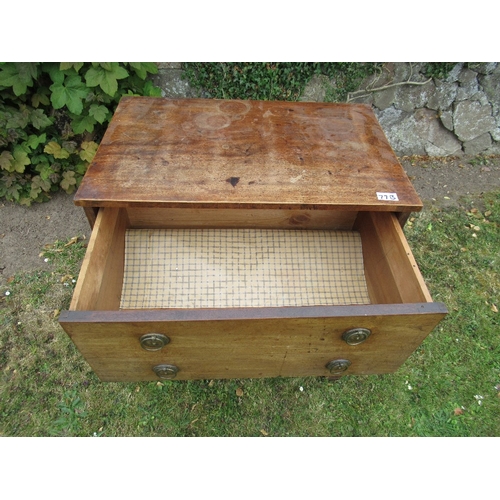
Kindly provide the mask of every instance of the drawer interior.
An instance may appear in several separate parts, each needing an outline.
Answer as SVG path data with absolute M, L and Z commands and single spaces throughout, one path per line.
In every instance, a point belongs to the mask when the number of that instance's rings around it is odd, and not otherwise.
M 284 229 L 281 222 L 274 227 L 250 228 L 232 227 L 226 222 L 220 227 L 184 227 L 177 221 L 166 220 L 159 215 L 143 225 L 136 218 L 132 224 L 130 214 L 124 208 L 101 208 L 97 217 L 71 305 L 69 310 L 98 310 L 271 307 L 416 303 L 432 301 L 395 215 L 387 212 L 366 212 L 344 215 L 334 214 L 333 219 L 343 221 L 339 228 L 330 229 L 325 222 L 328 218 L 326 211 L 321 211 L 320 229 Z
M 361 240 L 359 233 L 354 231 L 255 229 L 128 229 L 125 235 L 125 254 L 124 275 L 120 309 L 271 307 L 370 304 L 364 274 Z

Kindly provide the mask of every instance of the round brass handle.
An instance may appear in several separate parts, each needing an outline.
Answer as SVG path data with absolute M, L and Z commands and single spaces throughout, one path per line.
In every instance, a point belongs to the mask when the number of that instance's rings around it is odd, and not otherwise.
M 326 366 L 327 369 L 333 374 L 338 374 L 343 372 L 347 370 L 351 364 L 352 363 L 348 360 L 344 359 L 336 359 L 338 360 L 333 360 L 329 362 Z
M 345 331 L 341 338 L 349 345 L 358 345 L 362 343 L 367 340 L 371 333 L 370 329 L 362 328 L 356 328 Z
M 149 333 L 141 336 L 140 340 L 140 344 L 142 348 L 148 351 L 157 351 L 162 349 L 166 345 L 171 341 L 166 335 L 157 333 Z
M 161 379 L 171 379 L 175 378 L 179 370 L 177 366 L 173 365 L 165 364 L 160 364 L 162 365 L 157 365 L 153 367 L 153 370 L 157 376 Z

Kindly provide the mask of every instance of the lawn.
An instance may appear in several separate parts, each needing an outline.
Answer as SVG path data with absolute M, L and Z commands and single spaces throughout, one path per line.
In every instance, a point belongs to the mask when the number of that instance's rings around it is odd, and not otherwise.
M 57 323 L 58 313 L 68 307 L 74 285 L 85 250 L 85 240 L 59 242 L 40 250 L 52 269 L 17 275 L 0 289 L 0 436 L 287 436 L 500 436 L 500 193 L 490 193 L 480 197 L 465 199 L 459 208 L 441 210 L 428 208 L 412 217 L 404 229 L 434 300 L 446 303 L 450 313 L 396 373 L 382 376 L 350 376 L 334 382 L 321 378 L 291 378 L 149 382 L 145 383 L 101 383 Z

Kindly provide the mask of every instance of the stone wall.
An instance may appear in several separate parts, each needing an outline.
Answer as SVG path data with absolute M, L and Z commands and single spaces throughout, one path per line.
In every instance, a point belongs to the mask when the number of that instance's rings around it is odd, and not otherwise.
M 500 63 L 457 63 L 445 80 L 427 79 L 422 72 L 425 63 L 385 63 L 381 73 L 365 81 L 357 92 L 351 93 L 350 102 L 363 102 L 371 104 L 393 148 L 398 155 L 424 155 L 435 156 L 493 154 L 500 154 Z M 411 84 L 402 82 L 416 82 Z

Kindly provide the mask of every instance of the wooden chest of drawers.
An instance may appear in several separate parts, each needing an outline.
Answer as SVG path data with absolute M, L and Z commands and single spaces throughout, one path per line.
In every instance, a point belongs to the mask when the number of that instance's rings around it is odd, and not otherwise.
M 196 379 L 382 374 L 396 371 L 446 314 L 445 305 L 432 301 L 401 228 L 411 212 L 423 207 L 368 105 L 183 99 L 123 97 L 74 200 L 84 208 L 93 230 L 69 311 L 61 313 L 60 323 L 102 381 L 142 381 L 161 378 Z

